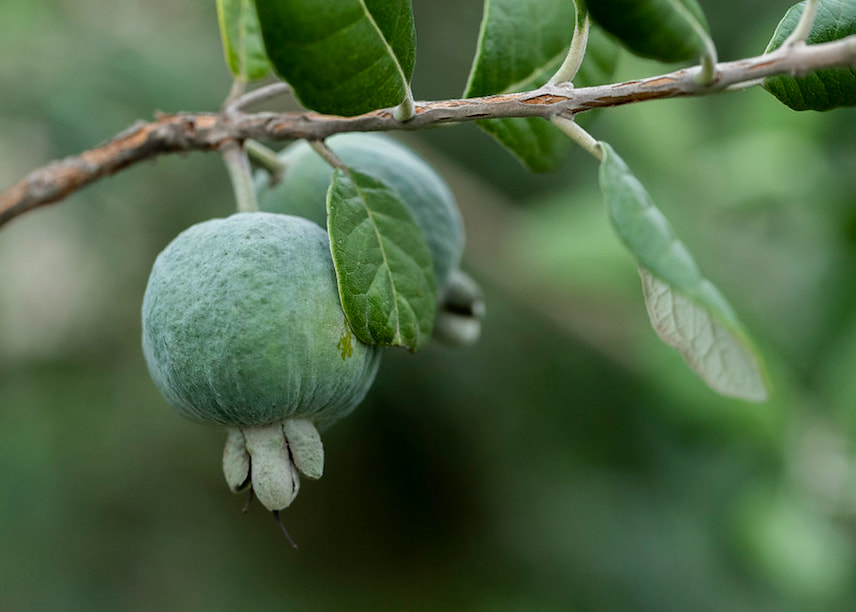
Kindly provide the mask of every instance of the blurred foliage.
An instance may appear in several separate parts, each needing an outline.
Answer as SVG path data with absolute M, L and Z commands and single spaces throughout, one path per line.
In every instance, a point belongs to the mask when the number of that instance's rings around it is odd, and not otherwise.
M 359 411 L 327 433 L 328 472 L 319 483 L 308 483 L 284 519 L 302 548 L 292 552 L 268 515 L 229 495 L 219 470 L 223 433 L 186 422 L 172 412 L 149 380 L 139 349 L 139 308 L 149 268 L 159 250 L 187 225 L 234 210 L 226 174 L 215 154 L 165 157 L 100 182 L 60 204 L 25 215 L 0 231 L 0 598 L 1 610 L 450 609 L 503 610 L 840 610 L 856 608 L 854 545 L 856 396 L 856 110 L 822 114 L 793 114 L 761 90 L 704 99 L 666 101 L 605 110 L 588 127 L 625 157 L 712 279 L 724 290 L 770 361 L 775 398 L 757 406 L 714 396 L 649 329 L 633 263 L 610 233 L 596 186 L 596 163 L 579 151 L 551 176 L 533 176 L 471 124 L 403 135 L 448 177 L 461 203 L 470 236 L 465 266 L 486 286 L 488 309 L 482 342 L 470 350 L 431 347 L 416 356 L 389 350 L 375 387 Z M 157 111 L 216 110 L 229 89 L 213 2 L 66 0 L 0 0 L 0 187 L 55 158 L 83 150 Z M 476 41 L 482 3 L 415 0 L 419 46 L 413 88 L 418 99 L 458 96 L 463 88 Z M 761 52 L 785 7 L 780 1 L 703 3 L 724 60 Z M 655 74 L 663 67 L 622 55 L 620 79 Z

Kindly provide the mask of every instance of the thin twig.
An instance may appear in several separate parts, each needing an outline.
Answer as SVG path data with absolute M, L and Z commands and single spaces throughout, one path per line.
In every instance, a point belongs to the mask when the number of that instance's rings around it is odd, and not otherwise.
M 717 64 L 715 82 L 705 86 L 698 82 L 699 66 L 645 79 L 579 89 L 557 86 L 547 86 L 533 91 L 476 98 L 415 103 L 415 116 L 407 122 L 396 121 L 390 108 L 352 117 L 329 116 L 311 112 L 277 113 L 192 113 L 161 116 L 153 122 L 136 124 L 106 143 L 88 151 L 52 163 L 31 173 L 0 194 L 0 225 L 34 208 L 61 200 L 84 186 L 141 161 L 168 153 L 220 149 L 229 142 L 242 142 L 249 138 L 270 141 L 299 139 L 320 140 L 340 132 L 407 130 L 492 118 L 569 116 L 589 110 L 667 98 L 702 96 L 730 89 L 737 85 L 780 74 L 803 74 L 818 69 L 856 65 L 856 34 L 829 43 L 783 47 L 763 56 Z M 240 106 L 258 99 L 263 88 L 239 98 Z M 272 90 L 282 92 L 282 83 Z
M 230 90 L 222 106 L 223 113 L 228 113 L 230 108 L 236 100 L 239 100 L 245 93 L 247 82 L 237 78 L 234 78 Z
M 323 140 L 310 140 L 309 144 L 328 164 L 334 168 L 347 169 L 347 165 L 329 148 Z
M 235 99 L 227 104 L 224 108 L 224 114 L 232 114 L 243 111 L 252 106 L 277 97 L 288 94 L 291 90 L 290 86 L 286 83 L 282 82 L 277 82 L 251 91 Z
M 268 172 L 271 177 L 271 185 L 279 182 L 283 177 L 286 171 L 286 165 L 279 157 L 276 152 L 257 141 L 252 139 L 247 139 L 244 143 L 244 147 L 249 157 L 256 165 L 261 167 Z

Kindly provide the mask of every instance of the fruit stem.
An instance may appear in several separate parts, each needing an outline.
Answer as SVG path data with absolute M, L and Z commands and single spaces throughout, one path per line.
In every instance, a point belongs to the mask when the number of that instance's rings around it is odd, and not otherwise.
M 264 169 L 271 177 L 270 184 L 273 185 L 281 181 L 284 176 L 287 168 L 284 162 L 280 159 L 275 151 L 255 140 L 249 139 L 244 142 L 244 148 L 249 158 L 258 166 Z
M 233 188 L 239 212 L 255 212 L 259 210 L 254 189 L 249 162 L 244 148 L 237 141 L 230 141 L 221 147 L 221 151 Z
M 323 140 L 307 140 L 310 145 L 331 167 L 340 169 L 347 170 L 347 166 L 326 144 Z

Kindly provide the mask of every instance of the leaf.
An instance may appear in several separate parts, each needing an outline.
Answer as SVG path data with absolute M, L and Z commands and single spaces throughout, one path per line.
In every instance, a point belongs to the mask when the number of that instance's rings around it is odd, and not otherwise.
M 765 79 L 763 87 L 787 106 L 798 111 L 809 110 L 824 111 L 839 107 L 856 105 L 856 69 L 852 67 L 819 70 L 802 77 L 778 76 Z M 852 0 L 820 0 L 814 23 L 806 42 L 812 44 L 828 42 L 856 34 L 856 3 Z M 800 2 L 789 9 L 776 29 L 766 51 L 770 52 L 780 47 L 795 28 L 804 10 L 805 2 Z
M 523 91 L 534 89 L 546 83 L 562 62 L 567 53 L 574 30 L 574 3 L 568 0 L 485 0 L 477 50 L 463 97 L 474 97 Z M 554 126 L 539 118 L 515 118 L 478 121 L 477 125 L 493 136 L 534 172 L 547 172 L 556 168 L 566 157 L 573 143 Z
M 636 55 L 665 62 L 679 62 L 697 58 L 704 54 L 708 48 L 712 48 L 708 26 L 703 12 L 696 0 L 587 0 L 587 6 L 592 17 L 608 32 L 618 38 L 623 45 Z
M 678 240 L 665 217 L 652 203 L 648 194 L 623 161 L 608 144 L 601 142 L 604 157 L 600 170 L 600 183 L 611 221 L 621 240 L 637 260 L 647 308 L 653 327 L 664 341 L 678 350 L 692 369 L 714 390 L 723 395 L 758 402 L 768 398 L 766 375 L 757 351 L 728 303 L 716 287 L 704 277 L 684 244 Z
M 276 72 L 291 85 L 300 101 L 308 108 L 324 113 L 351 116 L 382 108 L 396 106 L 410 96 L 410 85 L 415 59 L 415 33 L 411 0 L 256 0 L 263 35 L 269 58 Z
M 568 52 L 574 30 L 574 2 L 567 0 L 485 0 L 477 50 L 463 97 L 474 97 L 532 90 L 544 85 L 560 66 Z M 493 136 L 534 172 L 547 172 L 555 169 L 565 158 L 573 144 L 563 133 L 548 122 L 540 118 L 514 118 L 478 121 L 477 125 Z M 585 62 L 581 72 L 596 78 L 609 70 L 609 48 L 614 46 L 604 37 L 599 37 L 593 63 Z M 612 70 L 616 54 L 612 54 Z
M 343 310 L 354 333 L 363 343 L 404 346 L 415 352 L 431 337 L 438 297 L 430 250 L 418 225 L 394 188 L 373 177 L 353 170 L 335 169 L 327 196 L 328 226 L 331 248 Z
M 566 56 L 574 28 L 574 3 L 569 0 L 486 0 L 478 42 L 478 47 L 464 96 L 469 97 L 529 90 L 546 82 Z
M 264 78 L 271 70 L 262 40 L 258 18 L 253 0 L 217 0 L 217 9 L 222 41 L 227 64 L 237 80 L 248 81 Z

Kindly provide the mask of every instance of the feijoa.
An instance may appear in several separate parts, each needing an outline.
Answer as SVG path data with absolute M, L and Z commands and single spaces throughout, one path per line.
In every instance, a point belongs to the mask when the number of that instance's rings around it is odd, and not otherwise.
M 258 499 L 272 511 L 286 507 L 297 493 L 297 470 L 311 477 L 320 477 L 323 452 L 317 432 L 354 410 L 374 381 L 381 349 L 361 344 L 350 332 L 340 305 L 326 231 L 313 222 L 297 216 L 261 212 L 245 213 L 199 223 L 182 232 L 156 258 L 145 293 L 142 310 L 143 352 L 153 380 L 170 404 L 186 418 L 225 426 L 231 430 L 224 455 L 224 470 L 229 486 L 236 490 L 251 482 Z

